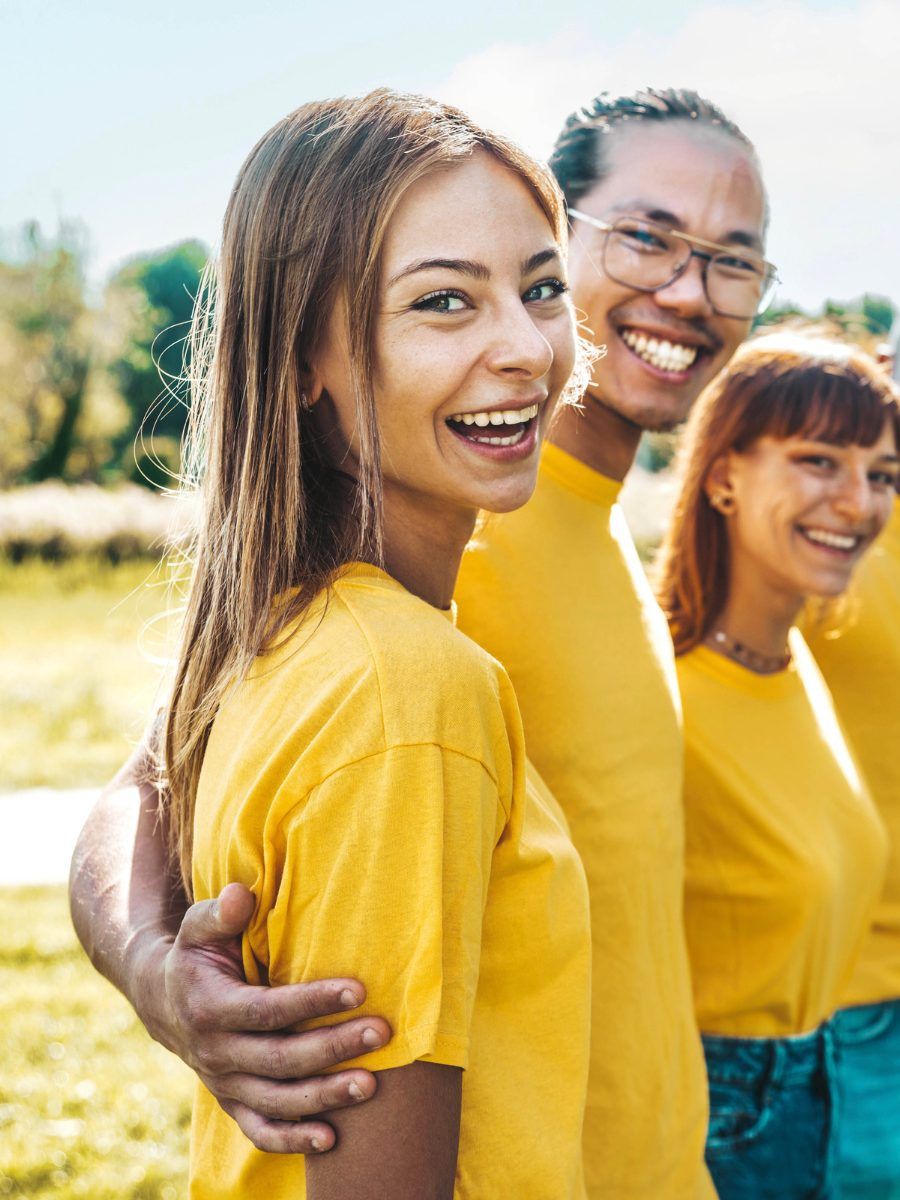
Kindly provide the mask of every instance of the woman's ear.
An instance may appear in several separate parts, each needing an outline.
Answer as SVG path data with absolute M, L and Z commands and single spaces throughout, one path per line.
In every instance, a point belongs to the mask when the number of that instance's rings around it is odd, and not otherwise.
M 305 412 L 310 412 L 320 399 L 324 391 L 324 383 L 318 371 L 310 364 L 305 361 L 301 363 L 299 376 L 300 386 L 299 402 L 301 409 Z
M 714 461 L 707 475 L 703 485 L 704 492 L 710 505 L 725 516 L 734 512 L 736 502 L 732 477 L 732 464 L 730 454 L 724 454 Z

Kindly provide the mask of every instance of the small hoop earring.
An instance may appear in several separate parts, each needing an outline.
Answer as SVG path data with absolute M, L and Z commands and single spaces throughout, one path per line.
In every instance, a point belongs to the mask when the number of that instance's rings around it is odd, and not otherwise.
M 300 407 L 303 412 L 307 412 L 311 411 L 312 405 L 309 396 L 305 391 L 300 391 L 299 400 Z
M 721 514 L 726 515 L 734 511 L 735 505 L 734 498 L 728 494 L 723 492 L 719 492 L 714 494 L 711 498 L 711 503 Z

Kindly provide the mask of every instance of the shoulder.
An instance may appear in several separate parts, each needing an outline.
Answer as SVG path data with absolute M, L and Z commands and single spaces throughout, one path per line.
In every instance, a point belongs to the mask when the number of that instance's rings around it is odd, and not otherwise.
M 453 625 L 451 618 L 396 585 L 354 579 L 337 582 L 334 595 L 366 649 L 367 671 L 381 711 L 386 745 L 435 744 L 464 755 L 480 758 L 491 769 L 499 758 L 510 758 L 510 744 L 521 740 L 520 716 L 511 685 L 503 666 Z

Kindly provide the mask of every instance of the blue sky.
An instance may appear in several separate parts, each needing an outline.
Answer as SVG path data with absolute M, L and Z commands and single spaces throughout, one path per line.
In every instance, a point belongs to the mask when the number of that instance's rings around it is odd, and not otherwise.
M 229 186 L 248 148 L 273 121 L 306 99 L 387 84 L 451 99 L 545 155 L 566 112 L 596 91 L 652 84 L 698 86 L 736 116 L 759 146 L 772 198 L 771 256 L 779 262 L 786 293 L 808 304 L 873 289 L 900 297 L 900 246 L 893 217 L 900 199 L 900 129 L 894 87 L 900 41 L 900 7 L 895 0 L 818 0 L 608 3 L 587 0 L 433 4 L 294 3 L 260 0 L 253 8 L 227 0 L 163 0 L 153 6 L 104 0 L 0 0 L 0 97 L 6 117 L 0 137 L 4 182 L 0 197 L 0 229 L 9 230 L 32 216 L 52 226 L 58 215 L 83 219 L 90 231 L 93 276 L 98 279 L 127 255 L 194 235 L 214 242 Z

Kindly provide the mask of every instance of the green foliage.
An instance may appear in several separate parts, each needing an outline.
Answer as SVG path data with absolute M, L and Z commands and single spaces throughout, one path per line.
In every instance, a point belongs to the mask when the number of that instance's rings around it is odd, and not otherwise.
M 653 431 L 643 433 L 638 450 L 637 461 L 640 466 L 653 474 L 664 470 L 670 466 L 674 458 L 678 444 L 678 434 L 673 431 Z
M 35 222 L 22 229 L 8 261 L 0 262 L 0 485 L 19 480 L 34 482 L 64 474 L 74 444 L 77 425 L 83 410 L 92 362 L 91 315 L 85 299 L 84 268 L 84 232 L 76 225 L 62 223 L 54 236 L 48 238 Z
M 189 367 L 188 338 L 191 316 L 208 252 L 199 241 L 187 241 L 161 251 L 137 257 L 121 268 L 110 282 L 111 292 L 124 291 L 136 297 L 135 319 L 125 348 L 113 366 L 117 382 L 131 415 L 129 432 L 141 430 L 143 437 L 132 453 L 132 437 L 119 447 L 130 478 L 167 486 L 179 469 L 179 448 L 187 413 L 187 397 L 183 379 Z
M 0 248 L 0 488 L 52 479 L 111 481 L 123 475 L 153 484 L 170 484 L 179 467 L 180 440 L 186 413 L 185 405 L 165 392 L 183 372 L 182 351 L 207 251 L 193 240 L 131 260 L 114 275 L 99 304 L 91 303 L 85 284 L 86 235 L 78 223 L 62 222 L 54 234 L 46 234 L 32 221 Z M 138 436 L 143 426 L 148 442 Z
M 874 351 L 876 344 L 890 334 L 899 311 L 890 298 L 867 293 L 851 301 L 826 300 L 819 313 L 807 311 L 790 302 L 771 308 L 755 319 L 754 328 L 786 324 L 800 327 L 811 326 L 824 333 L 857 343 L 870 352 Z
M 64 888 L 0 888 L 0 1196 L 98 1200 L 178 1200 L 186 1194 L 187 1149 L 192 1083 L 190 1072 L 179 1061 L 151 1041 L 122 997 L 92 969 L 78 946 L 69 921 Z
M 888 335 L 891 331 L 897 315 L 897 309 L 889 298 L 881 296 L 866 294 L 862 299 L 862 313 L 871 332 L 877 335 L 881 334 Z

